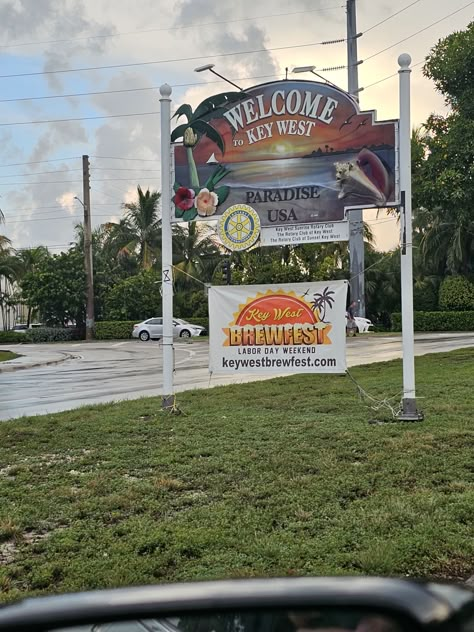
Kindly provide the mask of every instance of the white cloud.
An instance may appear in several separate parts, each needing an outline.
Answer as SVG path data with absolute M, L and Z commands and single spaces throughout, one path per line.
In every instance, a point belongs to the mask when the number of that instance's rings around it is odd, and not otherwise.
M 73 215 L 77 210 L 78 203 L 76 199 L 76 194 L 73 192 L 67 192 L 56 198 L 60 206 L 70 214 Z

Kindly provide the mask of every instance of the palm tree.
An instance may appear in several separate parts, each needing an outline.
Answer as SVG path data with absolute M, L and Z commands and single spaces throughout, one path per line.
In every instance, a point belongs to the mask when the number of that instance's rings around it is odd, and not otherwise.
M 17 251 L 15 259 L 16 259 L 16 279 L 21 289 L 21 281 L 26 275 L 35 273 L 40 265 L 51 255 L 45 246 L 37 246 L 39 247 L 28 248 Z M 30 326 L 31 316 L 35 306 L 27 302 L 27 325 Z
M 474 257 L 474 218 L 471 210 L 446 212 L 441 206 L 433 209 L 420 208 L 415 210 L 415 231 L 419 233 L 421 255 L 424 266 L 442 275 L 446 273 L 468 275 L 472 272 Z
M 226 110 L 226 106 L 241 99 L 246 95 L 242 92 L 228 92 L 215 95 L 206 99 L 199 104 L 194 111 L 189 104 L 182 104 L 173 116 L 177 119 L 184 115 L 188 122 L 179 125 L 174 129 L 171 135 L 171 141 L 174 142 L 182 137 L 184 146 L 186 147 L 190 179 L 190 183 L 193 188 L 200 188 L 199 178 L 193 154 L 193 149 L 204 134 L 219 147 L 222 153 L 225 151 L 224 140 L 217 130 L 212 127 L 208 122 L 213 118 L 219 117 Z
M 148 189 L 144 192 L 138 184 L 137 189 L 137 201 L 124 204 L 122 209 L 126 210 L 125 217 L 118 223 L 109 222 L 104 227 L 106 247 L 113 247 L 117 255 L 124 254 L 130 254 L 138 252 L 141 268 L 147 270 L 151 268 L 154 260 L 158 258 L 161 239 L 161 221 L 158 215 L 158 210 L 161 194 L 157 191 L 152 191 Z
M 204 226 L 196 222 L 191 222 L 184 226 L 177 224 L 173 226 L 173 260 L 179 283 L 183 285 L 189 284 L 192 276 L 204 283 L 210 281 L 220 260 L 220 253 L 217 236 L 214 229 L 207 225 Z

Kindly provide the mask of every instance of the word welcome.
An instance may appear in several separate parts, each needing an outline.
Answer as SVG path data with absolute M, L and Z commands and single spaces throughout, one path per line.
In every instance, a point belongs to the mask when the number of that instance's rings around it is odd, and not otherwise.
M 264 103 L 264 94 L 260 94 L 239 103 L 227 111 L 223 115 L 236 132 L 260 120 L 269 118 L 273 116 L 297 115 L 316 120 L 328 125 L 332 122 L 334 112 L 339 102 L 331 97 L 309 91 L 293 89 L 288 92 L 284 90 L 276 90 L 271 96 L 268 102 Z M 284 133 L 292 133 L 297 134 L 298 127 L 295 120 L 295 125 L 291 125 L 292 132 L 289 132 L 289 124 L 285 128 Z M 309 135 L 310 129 L 301 127 L 300 135 Z

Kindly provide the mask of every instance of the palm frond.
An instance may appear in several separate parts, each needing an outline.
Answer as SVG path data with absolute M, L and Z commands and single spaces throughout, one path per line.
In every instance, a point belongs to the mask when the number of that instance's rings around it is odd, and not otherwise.
M 189 126 L 189 124 L 181 124 L 174 128 L 171 134 L 171 142 L 174 142 L 180 138 L 184 136 L 185 131 Z
M 193 112 L 191 106 L 188 104 L 182 104 L 176 111 L 172 118 L 176 118 L 177 119 L 181 117 L 181 116 L 185 116 L 187 118 L 188 122 L 192 120 Z
M 237 92 L 232 92 L 220 93 L 207 98 L 200 103 L 194 112 L 192 119 L 193 122 L 200 119 L 219 116 L 222 111 L 225 110 L 225 106 L 236 102 L 246 97 L 247 95 L 241 91 Z M 218 114 L 217 110 L 221 110 Z
M 193 130 L 205 135 L 218 146 L 218 147 L 224 154 L 225 148 L 224 140 L 221 135 L 212 127 L 207 123 L 201 120 L 193 122 L 192 126 Z

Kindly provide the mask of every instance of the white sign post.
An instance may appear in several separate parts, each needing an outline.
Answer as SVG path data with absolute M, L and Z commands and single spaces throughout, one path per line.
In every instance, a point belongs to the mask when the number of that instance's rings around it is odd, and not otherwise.
M 161 190 L 162 228 L 162 301 L 163 335 L 162 343 L 163 347 L 163 376 L 162 409 L 172 409 L 174 405 L 174 395 L 173 374 L 174 366 L 173 331 L 173 290 L 171 210 L 171 141 L 170 120 L 171 88 L 168 84 L 164 84 L 160 87 L 161 133 Z
M 403 355 L 403 389 L 402 410 L 398 418 L 403 421 L 419 421 L 423 419 L 423 414 L 416 408 L 415 383 L 414 345 L 413 300 L 412 227 L 411 157 L 410 91 L 411 57 L 407 54 L 403 54 L 397 59 L 400 67 L 399 75 L 400 120 L 399 133 L 400 188 L 401 252 L 402 345 Z

